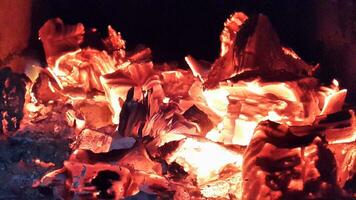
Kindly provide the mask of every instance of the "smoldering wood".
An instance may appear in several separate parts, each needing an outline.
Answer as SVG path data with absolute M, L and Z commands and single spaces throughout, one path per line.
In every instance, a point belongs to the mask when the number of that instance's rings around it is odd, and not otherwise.
M 238 145 L 228 145 L 205 138 L 205 133 L 218 124 L 210 119 L 207 111 L 193 103 L 191 107 L 180 108 L 181 99 L 197 102 L 189 98 L 190 90 L 194 81 L 192 73 L 168 66 L 167 72 L 156 69 L 146 56 L 126 57 L 121 51 L 123 47 L 120 35 L 113 31 L 110 42 L 118 43 L 112 46 L 111 56 L 116 56 L 115 62 L 122 63 L 127 59 L 131 63 L 120 67 L 124 68 L 102 78 L 113 88 L 118 87 L 124 82 L 128 85 L 135 86 L 139 90 L 129 89 L 121 110 L 118 131 L 115 126 L 99 126 L 94 122 L 78 129 L 75 123 L 94 121 L 95 117 L 85 120 L 85 112 L 79 113 L 74 112 L 78 107 L 67 102 L 59 95 L 39 95 L 40 89 L 47 90 L 52 80 L 47 76 L 42 75 L 34 90 L 36 97 L 40 98 L 45 97 L 41 106 L 47 106 L 51 109 L 37 120 L 29 120 L 27 130 L 43 129 L 51 134 L 57 134 L 67 146 L 69 141 L 76 141 L 71 144 L 72 152 L 61 167 L 45 175 L 33 185 L 46 197 L 63 198 L 135 198 L 138 191 L 160 198 L 171 198 L 186 199 L 190 196 L 197 198 L 205 198 L 202 190 L 213 188 L 215 195 L 220 195 L 218 189 L 224 187 L 228 189 L 221 195 L 227 198 L 236 199 L 241 181 L 241 163 L 228 160 L 208 177 L 199 177 L 198 170 L 191 166 L 194 161 L 189 161 L 189 155 L 184 158 L 173 158 L 182 151 L 203 153 L 204 145 L 216 149 L 221 153 L 231 154 L 235 158 L 241 156 L 245 148 Z M 308 126 L 289 126 L 268 121 L 259 123 L 251 143 L 247 148 L 242 173 L 248 179 L 244 186 L 244 192 L 247 197 L 263 194 L 285 197 L 292 195 L 303 198 L 307 195 L 322 196 L 333 194 L 339 197 L 349 197 L 350 185 L 354 179 L 349 163 L 353 166 L 353 154 L 349 144 L 352 137 L 355 116 L 353 110 L 319 116 Z M 304 78 L 307 74 L 303 68 L 292 69 L 287 65 L 292 55 L 286 54 L 278 43 L 274 32 L 264 35 L 261 30 L 271 30 L 270 26 L 264 17 L 258 17 L 251 28 L 261 31 L 247 31 L 247 36 L 240 36 L 247 41 L 238 42 L 242 49 L 238 54 L 252 46 L 248 41 L 258 41 L 257 49 L 264 47 L 271 47 L 273 56 L 262 53 L 261 59 L 244 54 L 236 67 L 253 66 L 257 71 L 272 74 L 277 71 L 293 72 Z M 232 104 L 227 107 L 233 121 L 239 115 L 241 104 L 233 99 L 229 99 Z M 95 49 L 74 59 L 91 63 L 85 55 L 101 53 Z M 347 151 L 348 156 L 340 157 L 332 152 Z M 252 112 L 259 113 L 256 101 L 250 107 Z M 314 81 L 305 81 L 311 90 L 315 89 Z M 208 157 L 211 165 L 219 161 L 217 157 Z M 337 168 L 337 163 L 346 163 L 347 169 Z M 41 167 L 54 165 L 36 161 Z M 341 145 L 340 150 L 332 151 L 333 145 Z M 52 88 L 55 93 L 66 93 L 58 88 Z M 68 113 L 72 116 L 70 124 L 65 118 Z M 164 93 L 170 98 L 167 102 L 163 102 Z M 224 67 L 225 57 L 217 63 Z M 269 94 L 259 96 L 261 103 Z M 219 75 L 214 81 L 223 81 Z M 260 64 L 266 64 L 266 68 L 262 70 Z M 51 130 L 48 121 L 55 125 Z M 95 88 L 87 88 L 88 94 Z M 151 85 L 160 86 L 151 90 Z M 272 59 L 271 65 L 264 63 Z M 335 106 L 335 112 L 342 108 Z M 273 99 L 278 100 L 277 96 L 271 95 Z M 198 145 L 187 146 L 190 142 Z M 300 173 L 300 167 L 306 171 Z M 24 165 L 19 160 L 18 165 Z M 70 138 L 65 137 L 65 132 Z M 232 55 L 238 57 L 242 55 Z
M 298 198 L 311 198 L 315 196 L 327 198 L 329 194 L 337 198 L 352 199 L 352 194 L 351 196 L 343 192 L 343 190 L 349 190 L 347 182 L 353 181 L 354 175 L 348 176 L 344 176 L 344 172 L 339 171 L 336 163 L 344 163 L 345 158 L 348 162 L 355 163 L 355 160 L 351 161 L 349 157 L 337 156 L 340 152 L 347 152 L 354 155 L 355 142 L 350 140 L 341 146 L 337 144 L 333 144 L 333 141 L 341 138 L 328 137 L 328 135 L 336 134 L 340 137 L 348 138 L 353 129 L 348 129 L 345 127 L 353 127 L 355 117 L 353 111 L 344 111 L 331 114 L 321 120 L 317 120 L 314 125 L 301 127 L 290 127 L 270 121 L 266 121 L 262 122 L 256 127 L 254 135 L 244 154 L 243 175 L 245 181 L 243 198 L 247 198 L 258 199 L 267 196 L 274 196 L 280 198 L 286 198 L 292 195 Z M 352 169 L 348 169 L 350 174 L 353 174 Z M 298 186 L 298 182 L 303 185 Z M 342 125 L 347 121 L 346 125 Z

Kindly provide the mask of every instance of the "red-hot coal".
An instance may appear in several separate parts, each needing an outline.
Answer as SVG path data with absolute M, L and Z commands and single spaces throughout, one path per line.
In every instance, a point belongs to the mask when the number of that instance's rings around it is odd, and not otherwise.
M 26 69 L 26 75 L 19 75 L 12 72 L 10 68 L 2 69 L 0 76 L 0 107 L 4 140 L 31 146 L 51 144 L 57 144 L 50 155 L 25 161 L 18 159 L 18 169 L 26 171 L 40 170 L 42 177 L 34 177 L 33 190 L 40 191 L 43 198 L 67 199 L 216 199 L 355 199 L 356 143 L 356 126 L 355 109 L 343 104 L 348 91 L 340 88 L 337 79 L 327 86 L 313 76 L 319 68 L 303 61 L 292 49 L 282 46 L 277 35 L 267 17 L 263 15 L 247 16 L 243 13 L 234 13 L 226 21 L 220 37 L 221 48 L 219 57 L 212 63 L 187 55 L 185 59 L 190 68 L 186 70 L 179 66 L 166 63 L 154 63 L 151 58 L 152 51 L 147 47 L 138 48 L 134 51 L 126 50 L 126 43 L 119 32 L 109 26 L 106 39 L 96 38 L 103 48 L 94 48 L 87 45 L 87 37 L 94 34 L 97 29 L 86 29 L 83 24 L 67 25 L 59 18 L 48 20 L 38 32 L 45 51 L 47 66 L 32 66 Z M 27 200 L 32 198 L 29 191 Z M 5 146 L 11 148 L 11 142 Z

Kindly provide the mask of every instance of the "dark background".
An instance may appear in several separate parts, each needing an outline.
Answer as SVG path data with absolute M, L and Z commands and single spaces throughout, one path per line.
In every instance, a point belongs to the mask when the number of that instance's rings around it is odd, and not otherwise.
M 348 101 L 355 105 L 356 97 L 356 1 L 348 0 L 254 0 L 150 0 L 33 0 L 32 35 L 29 48 L 31 53 L 44 62 L 41 44 L 37 37 L 37 32 L 41 25 L 48 19 L 56 17 L 62 18 L 64 22 L 72 24 L 80 22 L 87 27 L 96 27 L 105 36 L 107 25 L 112 25 L 116 30 L 121 32 L 129 49 L 139 44 L 145 44 L 153 50 L 153 58 L 155 62 L 174 61 L 182 62 L 185 55 L 190 54 L 197 58 L 212 61 L 218 56 L 220 45 L 219 36 L 225 20 L 235 11 L 242 11 L 249 15 L 259 13 L 263 13 L 269 17 L 280 38 L 283 45 L 291 47 L 307 62 L 312 64 L 321 63 L 321 69 L 317 75 L 323 82 L 328 83 L 334 78 L 338 79 L 342 86 L 349 89 Z

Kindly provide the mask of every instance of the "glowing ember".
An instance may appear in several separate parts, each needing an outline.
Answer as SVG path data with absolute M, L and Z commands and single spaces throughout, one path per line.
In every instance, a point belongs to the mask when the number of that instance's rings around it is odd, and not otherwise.
M 100 40 L 105 48 L 100 50 L 88 47 L 80 48 L 85 34 L 83 24 L 67 26 L 59 19 L 50 20 L 40 29 L 40 37 L 45 48 L 48 65 L 44 70 L 34 66 L 26 72 L 30 78 L 27 84 L 22 131 L 38 128 L 51 133 L 65 133 L 73 141 L 71 145 L 72 153 L 63 168 L 47 174 L 33 186 L 52 188 L 57 198 L 122 199 L 143 192 L 167 199 L 206 199 L 263 199 L 267 197 L 280 198 L 295 194 L 302 199 L 324 197 L 329 192 L 344 198 L 355 194 L 348 186 L 354 180 L 356 125 L 354 110 L 342 110 L 347 91 L 339 89 L 339 82 L 335 79 L 329 87 L 321 85 L 312 75 L 316 68 L 307 64 L 291 49 L 281 46 L 278 38 L 267 18 L 261 14 L 251 19 L 242 13 L 235 13 L 226 21 L 221 37 L 221 49 L 219 57 L 214 63 L 197 60 L 188 55 L 185 60 L 192 70 L 185 70 L 166 64 L 152 63 L 150 48 L 142 48 L 135 52 L 126 51 L 126 43 L 118 32 L 108 26 L 108 38 Z M 9 100 L 16 98 L 15 92 L 22 92 L 21 85 L 12 90 L 10 82 L 18 80 L 7 71 L 6 77 L 1 79 L 3 106 L 1 111 L 10 130 L 17 128 L 22 117 L 21 112 L 18 116 Z M 33 163 L 44 168 L 54 167 L 53 163 L 34 159 Z M 312 183 L 317 188 L 309 189 Z M 328 166 L 323 166 L 320 162 L 326 162 Z

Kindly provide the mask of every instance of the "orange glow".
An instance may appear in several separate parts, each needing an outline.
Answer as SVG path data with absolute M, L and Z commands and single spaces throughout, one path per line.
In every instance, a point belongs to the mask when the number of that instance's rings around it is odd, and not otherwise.
M 239 197 L 242 193 L 242 179 L 241 168 L 243 161 L 243 154 L 232 151 L 224 145 L 233 145 L 248 146 L 259 122 L 269 120 L 289 125 L 309 125 L 320 115 L 333 113 L 340 110 L 346 95 L 346 90 L 338 90 L 338 83 L 335 79 L 332 86 L 309 89 L 304 89 L 298 81 L 280 82 L 264 82 L 258 79 L 233 83 L 226 81 L 221 81 L 216 89 L 203 89 L 203 71 L 199 72 L 192 69 L 195 77 L 193 85 L 188 88 L 186 93 L 179 93 L 181 100 L 178 106 L 181 110 L 187 110 L 190 106 L 195 105 L 200 108 L 204 108 L 206 113 L 215 114 L 220 120 L 214 121 L 214 127 L 207 132 L 204 138 L 193 137 L 180 133 L 188 130 L 200 132 L 204 127 L 194 126 L 196 128 L 178 127 L 173 131 L 164 130 L 159 133 L 158 147 L 173 141 L 181 141 L 180 146 L 167 157 L 168 164 L 177 163 L 183 167 L 185 171 L 196 178 L 198 186 L 203 196 L 209 198 L 229 197 L 232 193 Z M 49 90 L 54 93 L 58 92 L 57 88 L 69 99 L 62 99 L 75 107 L 65 112 L 66 121 L 70 127 L 74 127 L 77 138 L 74 146 L 79 149 L 100 153 L 109 152 L 114 139 L 115 138 L 90 128 L 119 123 L 119 118 L 123 103 L 130 88 L 134 87 L 135 94 L 134 99 L 138 100 L 142 99 L 142 89 L 153 89 L 153 96 L 158 106 L 170 105 L 177 100 L 172 94 L 178 95 L 178 91 L 167 91 L 167 84 L 177 84 L 186 77 L 180 70 L 154 71 L 152 63 L 147 65 L 136 65 L 124 59 L 120 65 L 115 64 L 115 59 L 110 57 L 107 53 L 89 49 L 66 53 L 58 58 L 53 66 L 46 69 L 53 78 L 54 82 L 48 81 Z M 112 112 L 107 113 L 112 119 L 110 124 L 91 118 L 89 113 L 86 117 L 77 106 L 82 104 L 87 111 L 91 109 L 90 104 L 106 103 Z M 145 169 L 146 164 L 145 157 L 135 156 L 135 159 L 129 157 L 122 160 L 120 164 L 131 166 L 127 163 L 136 163 L 136 168 Z M 37 101 L 33 93 L 29 93 L 33 102 L 26 103 L 26 109 L 31 113 L 39 112 L 42 108 L 41 104 L 36 105 Z M 235 171 L 223 179 L 220 177 L 222 172 L 232 166 Z M 105 112 L 95 112 L 95 116 L 104 119 Z M 356 133 L 354 132 L 346 139 L 355 138 Z M 291 183 L 291 187 L 299 187 L 298 183 Z M 79 88 L 82 92 L 74 92 L 73 88 Z M 89 59 L 81 57 L 89 54 Z M 167 122 L 163 127 L 172 125 Z M 73 157 L 79 152 L 74 150 Z M 40 165 L 44 165 L 39 161 L 34 161 Z M 180 94 L 188 94 L 185 98 Z M 156 171 L 147 170 L 152 174 Z M 189 58 L 187 62 L 194 62 Z M 94 90 L 96 95 L 91 95 Z M 139 190 L 135 188 L 132 192 Z M 56 88 L 53 84 L 58 84 Z
M 228 110 L 229 102 L 228 97 L 235 99 L 241 104 L 241 109 L 235 111 L 236 118 L 234 122 L 228 120 L 224 120 L 225 124 L 222 123 L 220 128 L 215 128 L 207 134 L 207 138 L 214 141 L 218 141 L 230 144 L 248 145 L 257 124 L 263 120 L 270 120 L 285 123 L 289 125 L 294 125 L 311 124 L 318 115 L 336 112 L 340 110 L 346 95 L 346 90 L 338 91 L 337 84 L 337 80 L 332 87 L 322 87 L 318 90 L 312 91 L 313 90 L 306 91 L 298 85 L 298 82 L 278 82 L 264 83 L 259 80 L 254 80 L 249 82 L 241 82 L 234 84 L 221 82 L 217 89 L 207 90 L 203 91 L 203 95 L 208 106 L 217 114 L 226 119 L 231 118 L 231 114 Z M 306 97 L 310 99 L 315 99 L 308 102 L 302 102 L 301 99 Z M 321 99 L 324 103 L 319 108 L 317 99 Z M 232 125 L 234 128 L 230 128 Z
M 208 106 L 214 111 L 221 116 L 223 116 L 226 114 L 227 110 L 228 101 L 227 97 L 229 94 L 230 93 L 226 90 L 222 89 L 217 89 L 215 90 L 207 90 L 203 92 L 203 95 L 206 101 Z
M 174 161 L 182 165 L 186 171 L 190 171 L 195 173 L 197 177 L 198 184 L 203 185 L 209 182 L 218 178 L 218 174 L 223 168 L 229 164 L 239 167 L 242 165 L 242 155 L 231 151 L 215 143 L 207 141 L 201 141 L 191 138 L 186 138 L 183 143 L 174 153 L 170 158 L 169 156 L 168 162 L 172 162 Z
M 33 162 L 37 165 L 43 168 L 48 168 L 56 166 L 55 165 L 54 163 L 50 162 L 46 163 L 48 162 L 44 162 L 39 159 L 34 159 Z
M 220 72 L 219 65 L 228 66 L 227 70 L 236 70 L 233 61 L 227 59 L 234 55 L 236 35 L 247 18 L 243 13 L 235 13 L 226 23 L 221 38 L 220 57 L 215 64 L 196 60 L 189 55 L 185 58 L 191 70 L 184 70 L 174 65 L 152 63 L 150 56 L 151 51 L 148 47 L 136 52 L 126 52 L 125 43 L 120 34 L 108 26 L 109 38 L 104 40 L 105 50 L 98 50 L 90 48 L 78 49 L 51 57 L 53 66 L 41 69 L 35 67 L 28 72 L 32 82 L 27 85 L 25 109 L 25 125 L 46 119 L 54 121 L 60 119 L 63 124 L 56 125 L 57 130 L 65 126 L 70 134 L 72 153 L 62 169 L 48 174 L 39 182 L 43 184 L 56 181 L 56 177 L 60 174 L 67 177 L 65 189 L 77 195 L 87 194 L 91 198 L 99 198 L 100 190 L 91 185 L 91 181 L 101 170 L 109 170 L 123 176 L 122 180 L 112 182 L 112 187 L 106 191 L 117 192 L 119 199 L 135 194 L 140 191 L 156 194 L 163 192 L 179 191 L 182 186 L 188 195 L 198 193 L 205 198 L 220 199 L 240 199 L 243 190 L 242 185 L 246 180 L 242 178 L 245 152 L 254 144 L 254 139 L 264 136 L 259 127 L 264 123 L 272 121 L 282 128 L 294 130 L 301 135 L 319 122 L 328 121 L 329 115 L 342 110 L 347 93 L 346 89 L 339 90 L 339 83 L 335 78 L 330 86 L 321 85 L 318 80 L 309 74 L 286 81 L 264 79 L 260 75 L 255 78 L 237 80 L 229 77 L 210 74 L 217 85 L 209 86 L 209 71 L 207 67 L 216 66 L 215 72 Z M 349 111 L 351 118 L 344 122 L 328 127 L 318 126 L 317 131 L 322 130 L 320 134 L 331 144 L 349 143 L 356 140 L 356 121 L 353 111 Z M 302 61 L 293 50 L 283 47 L 281 53 L 291 59 Z M 300 190 L 304 184 L 297 179 L 290 182 L 287 187 Z M 35 158 L 34 164 L 46 168 L 54 167 L 54 163 L 47 163 Z M 270 144 L 266 144 L 267 150 L 261 153 L 270 157 L 277 148 Z M 248 69 L 250 65 L 240 69 L 239 73 Z M 256 171 L 258 175 L 262 177 L 262 171 Z M 98 155 L 106 158 L 96 160 Z M 281 148 L 283 153 L 289 150 Z M 187 199 L 180 196 L 176 199 Z M 115 158 L 117 152 L 120 158 Z

